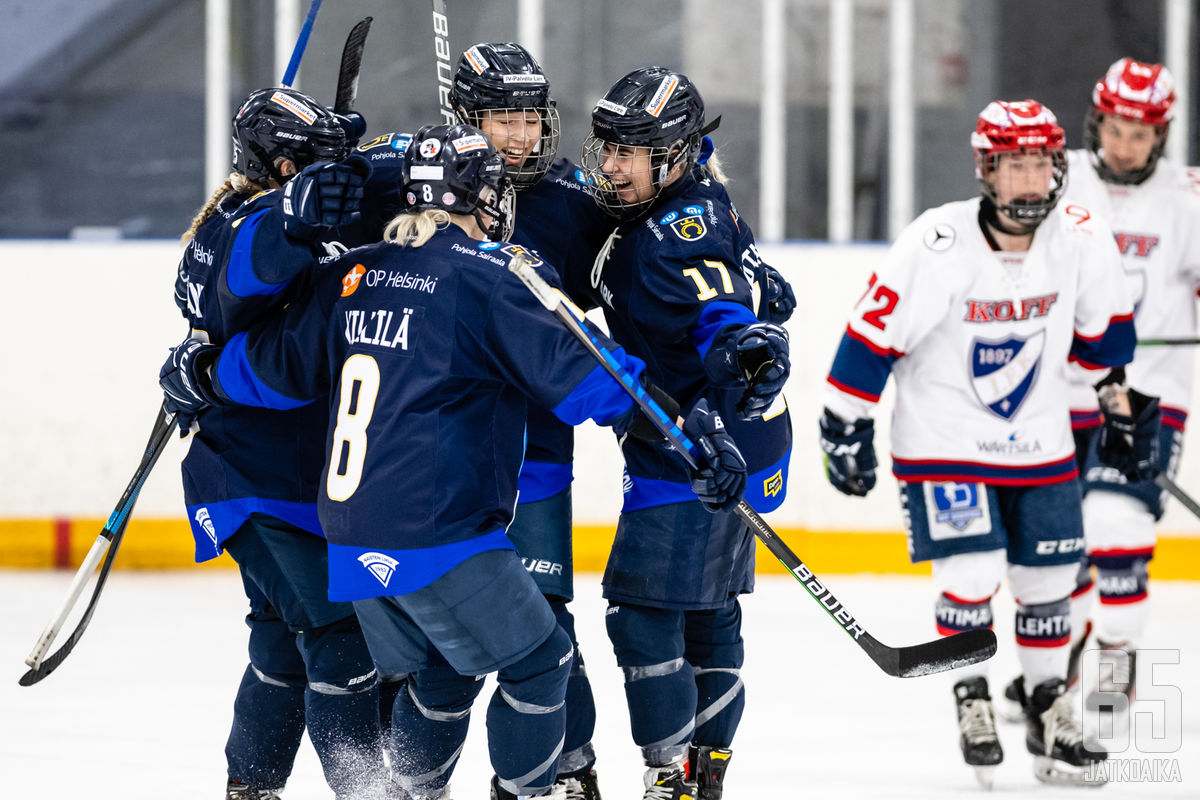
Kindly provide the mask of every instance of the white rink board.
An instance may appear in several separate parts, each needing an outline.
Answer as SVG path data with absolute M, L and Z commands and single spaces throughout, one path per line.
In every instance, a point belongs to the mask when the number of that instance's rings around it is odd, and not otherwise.
M 183 337 L 187 329 L 171 299 L 175 270 L 182 248 L 174 242 L 89 242 L 9 240 L 0 242 L 0 437 L 6 452 L 0 462 L 0 517 L 107 517 L 135 468 L 160 399 L 155 377 L 169 346 Z M 766 259 L 780 269 L 796 289 L 800 306 L 790 324 L 793 373 L 786 390 L 796 432 L 788 499 L 769 519 L 775 526 L 823 530 L 901 530 L 895 482 L 887 473 L 869 498 L 860 501 L 837 494 L 823 479 L 816 436 L 820 391 L 848 313 L 886 245 L 786 244 L 760 247 Z M 574 516 L 581 524 L 615 521 L 620 499 L 620 457 L 609 432 L 587 423 L 578 433 Z M 167 455 L 140 495 L 138 514 L 155 518 L 182 517 L 182 494 L 178 472 Z M 1161 527 L 1163 534 L 1200 533 L 1200 521 L 1172 502 Z M 1186 448 L 1178 483 L 1200 496 L 1200 448 Z M 891 388 L 882 402 L 877 442 L 886 444 Z

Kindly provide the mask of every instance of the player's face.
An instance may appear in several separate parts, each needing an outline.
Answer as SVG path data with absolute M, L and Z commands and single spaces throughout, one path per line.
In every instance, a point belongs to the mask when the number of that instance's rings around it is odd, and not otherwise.
M 1146 166 L 1158 139 L 1158 133 L 1154 125 L 1126 119 L 1112 115 L 1105 115 L 1099 125 L 1098 130 L 1100 150 L 1100 156 L 1105 164 L 1116 173 L 1122 173 L 1140 169 Z
M 1036 201 L 1048 197 L 1051 191 L 1054 179 L 1054 161 L 1048 153 L 1007 153 L 999 156 L 989 179 L 996 192 L 997 205 L 1002 207 L 1016 200 Z
M 640 203 L 653 198 L 655 191 L 651 161 L 651 148 L 620 145 L 605 142 L 603 146 L 601 168 L 611 185 L 611 189 L 624 204 Z
M 538 111 L 531 109 L 503 109 L 484 112 L 480 119 L 480 128 L 484 134 L 488 136 L 496 149 L 504 155 L 507 166 L 519 166 L 534 153 L 542 135 L 542 121 Z

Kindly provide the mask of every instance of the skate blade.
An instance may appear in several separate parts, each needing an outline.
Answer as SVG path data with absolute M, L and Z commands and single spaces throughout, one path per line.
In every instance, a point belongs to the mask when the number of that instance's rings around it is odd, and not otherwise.
M 986 766 L 977 766 L 973 767 L 976 779 L 981 787 L 989 791 L 993 790 L 997 768 L 996 764 Z
M 1067 786 L 1080 786 L 1097 788 L 1107 783 L 1107 777 L 1102 771 L 1093 772 L 1083 767 L 1077 767 L 1054 759 L 1047 756 L 1034 756 L 1034 765 L 1033 769 L 1035 778 L 1041 782 L 1052 785 Z

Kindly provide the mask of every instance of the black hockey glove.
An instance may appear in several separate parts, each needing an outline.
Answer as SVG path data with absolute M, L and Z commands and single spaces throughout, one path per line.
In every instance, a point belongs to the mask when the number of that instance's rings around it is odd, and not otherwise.
M 1103 423 L 1098 434 L 1097 453 L 1099 459 L 1104 465 L 1119 469 L 1129 481 L 1152 481 L 1159 472 L 1159 437 L 1161 418 L 1158 398 L 1146 395 L 1129 388 L 1126 393 L 1130 404 L 1131 414 L 1125 414 L 1109 409 L 1109 404 L 1102 399 L 1103 413 Z
M 873 419 L 860 419 L 853 423 L 847 423 L 826 408 L 820 422 L 820 442 L 825 454 L 825 468 L 828 480 L 838 491 L 851 496 L 866 496 L 875 485 L 877 462 L 873 445 Z
M 763 263 L 766 276 L 767 284 L 766 298 L 767 321 L 780 326 L 791 317 L 796 307 L 796 298 L 792 287 L 775 268 Z
M 362 114 L 353 110 L 348 110 L 344 114 L 334 113 L 335 119 L 345 132 L 348 147 L 351 151 L 358 146 L 361 139 L 366 131 L 367 125 Z
M 736 407 L 743 419 L 752 419 L 761 417 L 782 389 L 790 372 L 789 341 L 787 331 L 777 325 L 769 323 L 759 323 L 741 328 L 724 342 L 724 359 L 727 367 L 733 368 L 748 388 Z
M 733 509 L 742 498 L 747 484 L 747 469 L 745 461 L 731 436 L 727 433 L 722 419 L 716 411 L 709 411 L 707 401 L 702 398 L 688 415 L 683 424 L 683 431 L 695 445 L 698 455 L 696 468 L 691 471 L 691 487 L 706 509 L 714 513 Z
M 221 348 L 193 338 L 187 338 L 178 346 L 171 348 L 170 354 L 160 369 L 159 383 L 164 393 L 165 408 L 170 413 L 177 413 L 181 436 L 186 434 L 196 416 L 207 407 L 221 401 L 214 391 L 208 371 L 221 352 Z
M 296 239 L 310 242 L 329 229 L 357 222 L 361 216 L 359 209 L 363 195 L 363 187 L 370 173 L 368 161 L 357 156 L 353 156 L 342 162 L 323 162 L 310 165 L 289 181 L 284 188 L 283 209 L 283 226 L 285 233 Z

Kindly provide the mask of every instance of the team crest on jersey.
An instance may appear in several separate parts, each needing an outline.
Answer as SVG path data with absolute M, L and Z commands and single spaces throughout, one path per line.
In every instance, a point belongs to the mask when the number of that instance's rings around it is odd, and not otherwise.
M 1028 396 L 1036 380 L 1046 342 L 1046 334 L 1044 330 L 1027 337 L 1012 336 L 1001 341 L 974 340 L 971 347 L 971 383 L 976 395 L 985 407 L 1002 419 L 1011 420 Z
M 368 552 L 358 557 L 358 561 L 364 565 L 385 588 L 388 584 L 399 561 L 384 554 L 376 552 Z
M 704 237 L 708 232 L 700 208 L 700 213 L 680 218 L 669 223 L 669 227 L 677 237 L 686 241 L 695 241 Z M 693 206 L 684 210 L 699 209 Z
M 544 262 L 535 252 L 516 244 L 508 244 L 500 248 L 501 252 L 507 255 L 511 258 L 520 255 L 524 256 L 528 264 L 535 267 L 542 265 Z
M 205 533 L 212 541 L 214 545 L 218 545 L 217 534 L 209 512 L 206 507 L 202 507 L 195 513 L 195 519 Z

